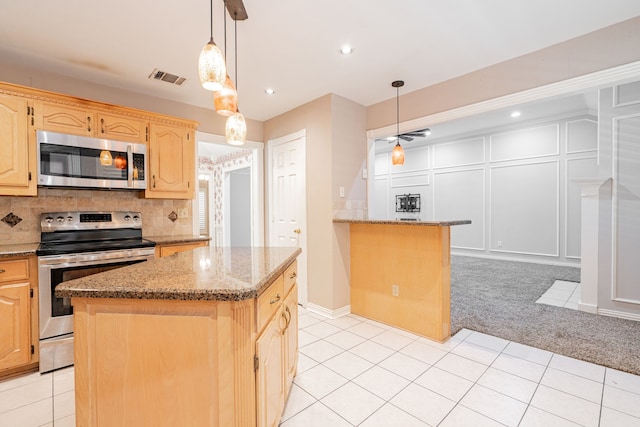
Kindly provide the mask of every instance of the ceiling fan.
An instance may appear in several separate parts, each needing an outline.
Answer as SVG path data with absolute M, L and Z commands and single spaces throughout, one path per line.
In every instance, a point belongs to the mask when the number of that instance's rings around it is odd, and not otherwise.
M 431 134 L 430 128 L 425 128 L 403 133 L 397 136 L 401 139 L 407 142 L 411 142 L 415 138 L 425 137 Z M 376 139 L 376 142 L 383 141 L 387 141 L 391 143 L 396 141 L 396 135 L 395 135 L 384 138 L 380 138 Z

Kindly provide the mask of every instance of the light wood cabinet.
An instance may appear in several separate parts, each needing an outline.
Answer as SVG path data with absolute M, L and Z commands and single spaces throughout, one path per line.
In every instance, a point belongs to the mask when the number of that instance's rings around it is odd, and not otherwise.
M 208 241 L 198 241 L 200 242 L 187 243 L 171 244 L 167 244 L 157 245 L 155 251 L 155 255 L 157 258 L 172 255 L 179 252 L 191 250 L 200 247 L 208 246 Z
M 30 142 L 34 138 L 33 129 L 33 104 L 29 100 L 15 96 L 0 94 L 0 154 L 0 195 L 33 196 L 37 194 L 36 173 L 36 162 L 35 143 Z
M 258 312 L 257 319 L 259 332 L 266 313 L 273 313 L 256 340 L 256 358 L 257 362 L 256 387 L 257 427 L 273 427 L 278 426 L 297 368 L 298 332 L 297 318 L 298 314 L 297 286 L 294 281 L 286 292 L 285 288 L 287 280 L 296 270 L 295 262 L 258 300 L 257 308 Z M 281 300 L 281 291 L 287 293 L 285 298 Z
M 193 199 L 195 195 L 195 148 L 193 132 L 182 127 L 160 124 L 151 122 L 149 141 L 149 171 L 147 175 L 148 187 L 145 193 L 145 198 Z
M 127 142 L 147 143 L 148 137 L 148 121 L 143 119 L 128 117 L 124 115 L 93 110 L 89 103 L 86 107 L 78 106 L 72 106 L 53 102 L 43 101 L 38 104 L 36 111 L 38 129 L 83 136 L 95 137 Z
M 1 321 L 0 326 L 0 377 L 16 373 L 23 369 L 27 369 L 37 362 L 36 344 L 37 340 L 37 302 L 35 284 L 35 269 L 36 264 L 35 257 L 27 257 L 23 258 L 13 258 L 0 262 L 0 317 Z

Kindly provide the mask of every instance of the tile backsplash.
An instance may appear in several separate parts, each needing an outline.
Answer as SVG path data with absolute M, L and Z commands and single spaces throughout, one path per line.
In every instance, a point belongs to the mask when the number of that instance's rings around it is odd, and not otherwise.
M 4 222 L 0 222 L 0 244 L 11 244 L 34 243 L 40 241 L 40 214 L 46 212 L 79 211 L 121 211 L 128 210 L 141 212 L 143 219 L 143 236 L 168 236 L 192 234 L 192 200 L 182 200 L 144 199 L 139 191 L 107 190 L 88 190 L 66 189 L 38 188 L 38 197 L 18 197 L 0 196 L 0 219 L 11 213 L 22 220 L 12 227 Z M 188 213 L 187 218 L 179 218 L 174 222 L 169 219 L 169 214 L 185 208 Z

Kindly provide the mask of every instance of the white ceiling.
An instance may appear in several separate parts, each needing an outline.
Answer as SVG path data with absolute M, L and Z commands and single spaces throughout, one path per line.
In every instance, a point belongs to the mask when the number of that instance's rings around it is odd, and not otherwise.
M 401 95 L 640 15 L 640 1 L 636 0 L 402 0 L 243 0 L 250 19 L 238 22 L 238 86 L 240 107 L 245 116 L 257 120 L 266 120 L 328 93 L 334 93 L 367 106 L 396 96 L 390 84 L 395 79 L 406 80 Z M 197 75 L 197 57 L 209 38 L 209 2 L 204 0 L 126 0 L 86 1 L 0 0 L 0 57 L 7 61 L 94 82 L 212 109 L 212 94 L 200 87 Z M 224 47 L 223 0 L 214 0 L 214 38 L 220 47 Z M 189 80 L 181 87 L 147 79 L 155 68 L 185 77 Z M 227 19 L 230 75 L 234 77 L 233 20 Z M 337 53 L 343 44 L 351 44 L 355 51 L 348 57 Z M 267 87 L 275 88 L 276 94 L 268 97 L 264 92 Z

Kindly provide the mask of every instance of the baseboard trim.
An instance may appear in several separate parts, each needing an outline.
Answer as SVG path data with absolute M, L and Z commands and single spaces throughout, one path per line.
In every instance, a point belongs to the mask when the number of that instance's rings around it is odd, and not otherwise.
M 581 311 L 587 312 L 593 314 L 598 314 L 598 309 L 597 305 L 592 304 L 578 303 L 578 310 Z
M 308 302 L 305 308 L 309 311 L 323 316 L 332 319 L 338 318 L 351 313 L 350 304 L 335 310 L 331 310 L 321 306 Z
M 565 267 L 574 267 L 579 268 L 581 267 L 580 263 L 558 261 L 552 260 L 545 260 L 538 258 L 536 259 L 523 257 L 511 256 L 501 256 L 485 254 L 471 253 L 451 249 L 451 256 L 461 256 L 494 260 L 509 261 L 529 263 L 548 265 L 560 266 Z
M 602 309 L 598 309 L 598 314 L 607 316 L 620 318 L 628 320 L 639 321 L 640 321 L 640 314 L 636 314 L 617 311 L 618 310 Z

